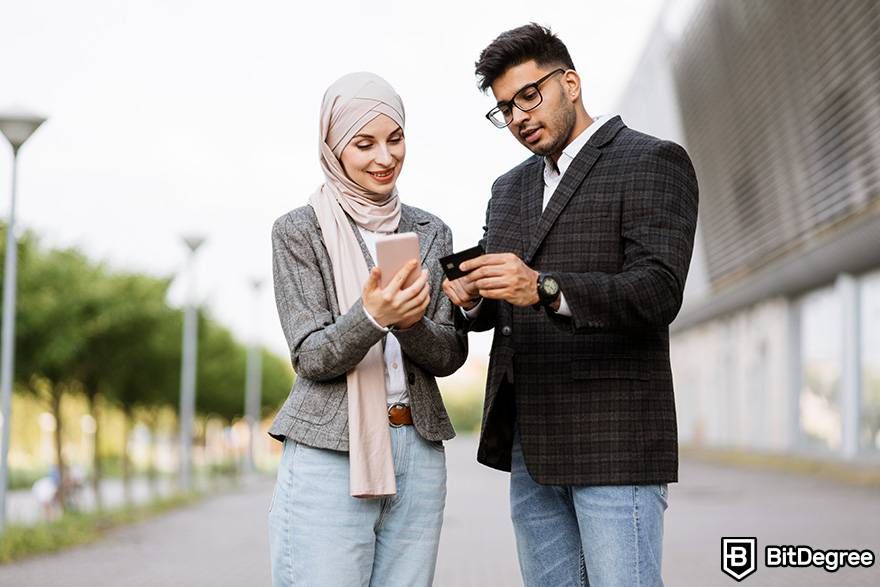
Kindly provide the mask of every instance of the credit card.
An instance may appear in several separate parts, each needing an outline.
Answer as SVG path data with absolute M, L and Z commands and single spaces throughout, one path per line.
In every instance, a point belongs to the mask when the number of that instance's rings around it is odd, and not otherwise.
M 484 254 L 483 248 L 479 245 L 441 258 L 440 257 L 439 261 L 446 277 L 451 281 L 460 278 L 470 272 L 465 272 L 460 269 L 460 264 L 468 260 L 476 258 Z

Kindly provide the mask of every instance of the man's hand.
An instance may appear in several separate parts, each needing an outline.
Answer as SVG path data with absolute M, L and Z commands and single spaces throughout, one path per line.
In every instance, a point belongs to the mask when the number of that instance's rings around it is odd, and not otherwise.
M 459 267 L 464 271 L 470 271 L 467 277 L 476 288 L 480 296 L 489 299 L 496 299 L 506 301 L 516 306 L 524 307 L 536 304 L 539 300 L 537 292 L 537 281 L 539 273 L 529 267 L 518 257 L 510 252 L 499 254 L 488 254 L 463 262 Z
M 478 303 L 480 296 L 477 286 L 470 280 L 468 274 L 458 279 L 451 281 L 445 278 L 442 283 L 442 287 L 444 292 L 453 304 L 466 310 L 470 310 Z
M 408 328 L 412 326 L 422 318 L 430 302 L 430 289 L 428 283 L 428 274 L 426 270 L 422 270 L 419 276 L 413 284 L 406 288 L 401 288 L 404 282 L 419 266 L 418 262 L 414 260 L 407 263 L 384 289 L 379 287 L 381 272 L 377 266 L 373 268 L 364 286 L 362 299 L 364 307 L 379 325 L 384 327 L 393 324 L 401 328 Z

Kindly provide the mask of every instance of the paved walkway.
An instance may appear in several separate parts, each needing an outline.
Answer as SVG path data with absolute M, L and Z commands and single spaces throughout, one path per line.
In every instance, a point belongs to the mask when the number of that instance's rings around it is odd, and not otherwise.
M 807 477 L 727 468 L 686 460 L 681 469 L 681 484 L 672 486 L 666 522 L 664 573 L 667 586 L 728 586 L 736 584 L 719 571 L 720 536 L 758 536 L 759 546 L 770 543 L 806 544 L 823 548 L 866 547 L 880 555 L 880 491 L 847 487 Z M 114 530 L 98 543 L 0 568 L 0 585 L 21 587 L 62 585 L 66 587 L 121 586 L 260 586 L 269 584 L 266 513 L 272 492 L 272 480 L 260 479 L 228 493 L 208 498 L 190 508 L 178 510 L 130 527 Z M 473 438 L 460 438 L 448 444 L 449 480 L 447 511 L 435 585 L 440 587 L 497 586 L 520 586 L 509 516 L 506 475 L 481 467 L 473 461 L 475 446 Z M 872 569 L 845 569 L 831 575 L 819 569 L 796 570 L 759 568 L 743 585 L 880 585 L 880 561 Z

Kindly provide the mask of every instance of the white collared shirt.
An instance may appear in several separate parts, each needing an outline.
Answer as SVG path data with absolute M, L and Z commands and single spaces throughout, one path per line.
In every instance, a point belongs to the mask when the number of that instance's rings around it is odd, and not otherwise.
M 545 157 L 543 176 L 544 185 L 542 213 L 545 209 L 571 163 L 590 139 L 611 117 L 607 115 L 596 117 L 591 124 L 566 146 L 560 155 L 555 165 L 549 157 Z M 556 313 L 570 318 L 571 312 L 563 292 L 560 292 L 560 305 Z M 468 319 L 474 319 L 478 314 L 482 299 L 472 310 L 462 310 Z
M 402 357 L 402 350 L 396 336 L 385 336 L 384 354 L 385 378 L 388 405 L 399 403 L 408 404 L 408 397 Z M 375 264 L 376 252 L 376 241 L 380 234 L 357 227 Z M 364 309 L 364 313 L 376 327 L 386 332 L 389 330 L 381 325 Z
M 545 162 L 543 175 L 544 187 L 542 211 L 545 209 L 571 163 L 594 134 L 611 118 L 607 115 L 597 117 L 590 125 L 565 147 L 555 165 L 549 157 L 545 157 Z

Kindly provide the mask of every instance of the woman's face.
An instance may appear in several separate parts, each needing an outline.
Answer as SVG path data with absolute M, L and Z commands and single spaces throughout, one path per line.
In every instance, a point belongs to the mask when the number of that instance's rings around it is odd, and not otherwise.
M 359 131 L 344 148 L 339 158 L 348 177 L 366 190 L 381 196 L 386 196 L 392 192 L 401 171 L 406 152 L 403 130 L 390 118 L 385 115 L 379 115 Z

